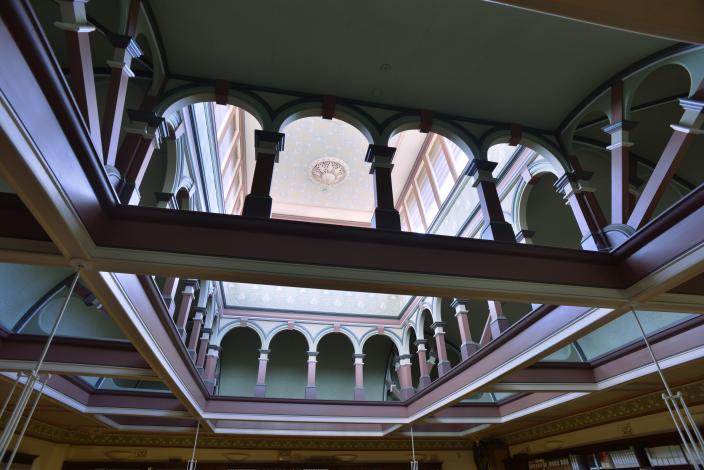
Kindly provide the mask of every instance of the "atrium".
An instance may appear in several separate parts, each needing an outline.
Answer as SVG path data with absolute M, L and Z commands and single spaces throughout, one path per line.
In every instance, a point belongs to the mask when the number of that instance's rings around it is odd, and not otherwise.
M 447 470 L 661 468 L 704 468 L 704 29 L 704 2 L 681 0 L 676 8 L 658 0 L 635 2 L 544 0 L 355 1 L 7 0 L 0 2 L 0 463 L 3 469 L 61 470 L 174 469 Z

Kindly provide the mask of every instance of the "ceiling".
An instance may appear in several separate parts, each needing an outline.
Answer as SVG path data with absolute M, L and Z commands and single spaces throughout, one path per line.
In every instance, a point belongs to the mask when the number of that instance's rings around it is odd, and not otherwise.
M 447 0 L 440 9 L 433 2 L 400 0 L 343 2 L 320 0 L 301 2 L 266 0 L 253 2 L 165 0 L 149 0 L 172 74 L 224 80 L 364 100 L 553 129 L 593 89 L 625 66 L 675 43 L 668 41 L 475 0 Z M 92 1 L 92 11 L 107 7 Z

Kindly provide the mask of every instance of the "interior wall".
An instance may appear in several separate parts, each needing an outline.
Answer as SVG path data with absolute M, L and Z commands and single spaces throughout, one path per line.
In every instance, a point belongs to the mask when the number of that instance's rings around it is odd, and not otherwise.
M 321 399 L 353 400 L 355 383 L 354 370 L 354 349 L 348 337 L 341 333 L 334 333 L 325 335 L 318 345 L 318 350 L 316 374 L 316 398 Z
M 259 337 L 256 332 L 248 328 L 234 328 L 223 339 L 221 345 L 220 373 L 219 377 L 218 394 L 228 396 L 242 396 L 249 397 L 253 396 L 257 379 L 259 351 L 261 344 Z
M 528 195 L 526 220 L 529 228 L 536 231 L 533 238 L 534 244 L 539 245 L 553 246 L 576 249 L 581 249 L 581 234 L 570 208 L 566 205 L 564 200 L 554 187 L 557 178 L 551 174 L 543 174 L 533 186 Z
M 364 357 L 364 377 L 365 399 L 368 400 L 383 401 L 387 399 L 385 392 L 385 380 L 389 359 L 392 355 L 397 354 L 395 347 L 390 339 L 381 335 L 375 335 L 366 341 L 363 348 Z
M 307 359 L 308 343 L 300 332 L 293 330 L 279 332 L 271 341 L 269 359 L 266 378 L 266 396 L 282 398 L 304 398 L 307 381 Z

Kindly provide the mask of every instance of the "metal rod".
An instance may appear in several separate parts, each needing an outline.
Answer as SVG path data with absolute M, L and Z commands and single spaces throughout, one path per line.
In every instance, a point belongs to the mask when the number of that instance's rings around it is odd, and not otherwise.
M 17 377 L 13 384 L 13 385 L 9 393 L 4 402 L 1 410 L 0 411 L 0 419 L 1 419 L 5 412 L 7 408 L 17 386 L 20 382 L 20 378 L 23 374 L 21 372 L 17 372 Z
M 665 388 L 667 392 L 668 396 L 672 397 L 673 395 L 670 388 L 668 383 L 663 373 L 655 356 L 646 334 L 638 317 L 635 310 L 631 309 L 632 312 L 642 334 L 643 340 L 656 368 L 658 373 Z
M 49 349 L 72 295 L 80 275 L 80 270 L 78 270 L 73 278 L 65 299 L 54 323 L 51 331 L 47 339 L 41 354 L 32 372 L 28 377 L 24 387 L 13 412 L 5 428 L 0 436 L 0 458 L 5 455 L 10 443 L 11 439 L 15 432 L 24 411 L 26 407 L 35 383 Z
M 196 468 L 196 464 L 195 455 L 197 444 L 199 433 L 200 422 L 198 419 L 197 424 L 197 426 L 194 443 L 192 452 L 192 456 L 188 463 L 187 470 L 195 470 Z
M 49 373 L 45 378 L 40 387 L 38 391 L 35 399 L 24 423 L 20 433 L 17 438 L 13 451 L 5 467 L 5 470 L 10 470 L 15 457 L 17 453 L 22 440 L 35 411 L 39 401 L 42 395 L 43 390 L 51 375 Z

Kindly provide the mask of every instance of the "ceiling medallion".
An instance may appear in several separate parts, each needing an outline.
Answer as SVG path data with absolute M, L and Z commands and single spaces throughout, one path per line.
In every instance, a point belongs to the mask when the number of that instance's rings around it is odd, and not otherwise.
M 349 174 L 349 167 L 343 160 L 331 157 L 325 157 L 314 160 L 310 165 L 309 176 L 313 181 L 323 186 L 324 189 L 328 189 L 342 182 Z

